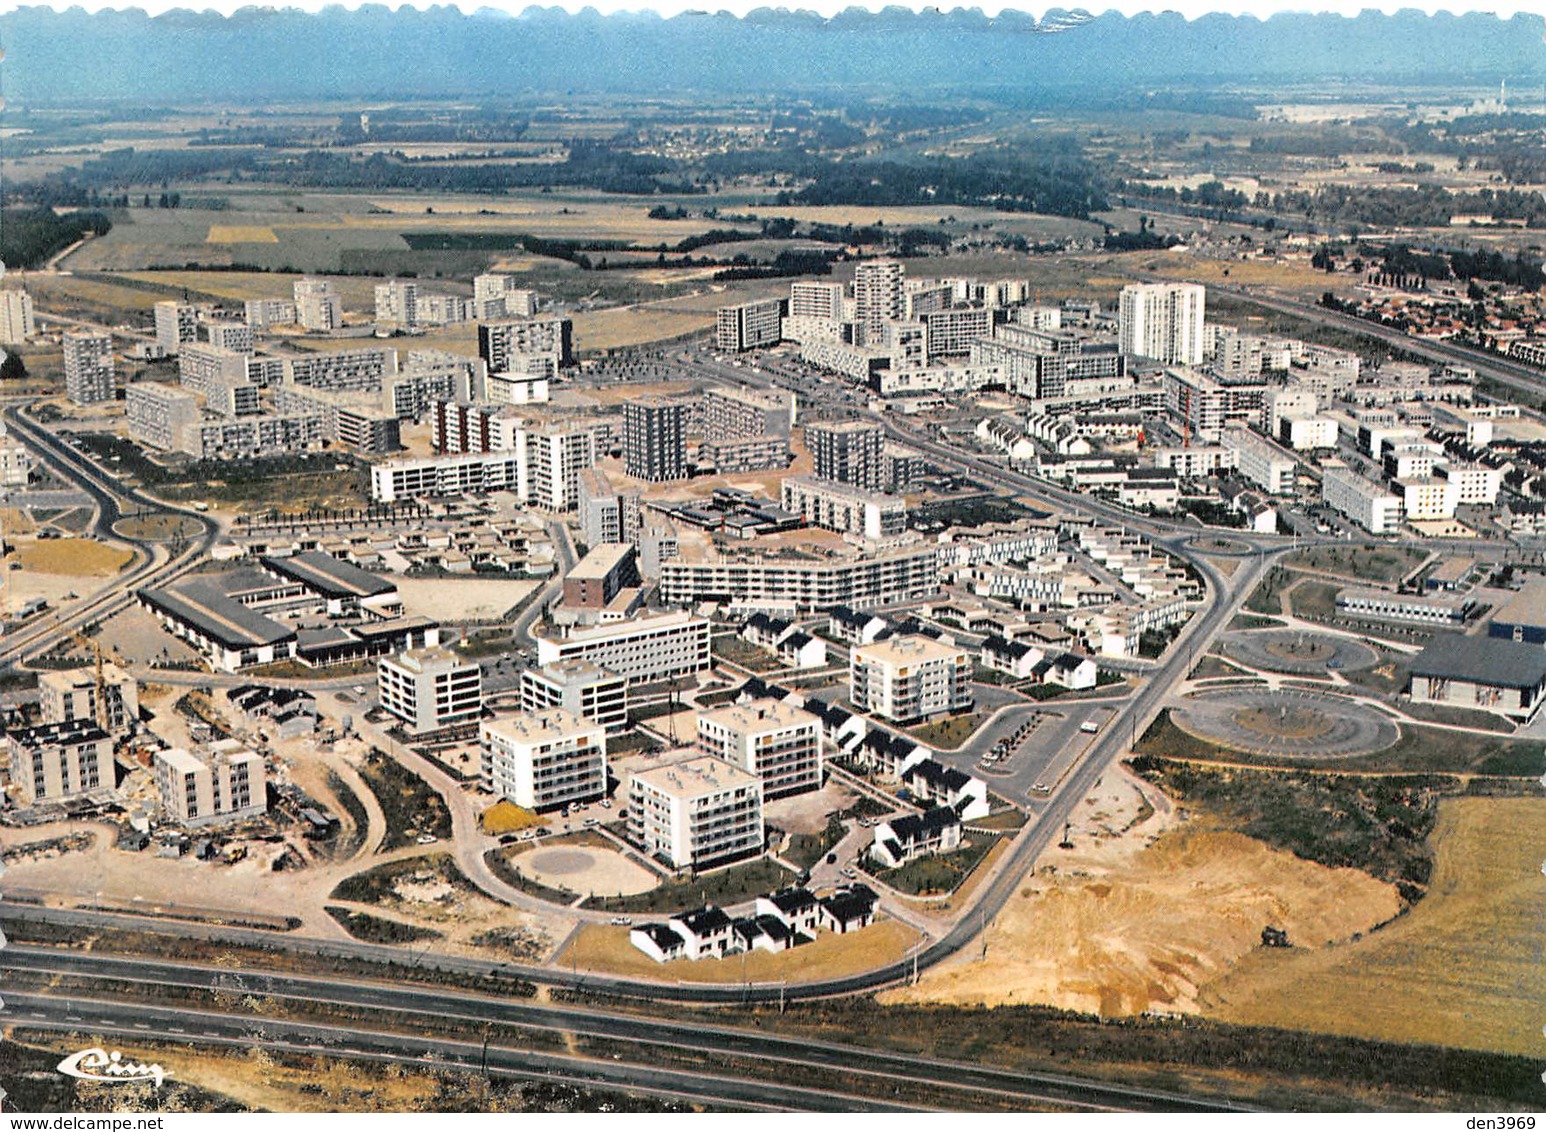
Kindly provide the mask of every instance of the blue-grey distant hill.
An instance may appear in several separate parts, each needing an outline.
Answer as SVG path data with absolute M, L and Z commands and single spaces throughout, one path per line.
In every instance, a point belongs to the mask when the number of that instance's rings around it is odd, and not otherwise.
M 249 7 L 231 16 L 180 10 L 152 18 L 139 9 L 95 13 L 28 6 L 0 16 L 4 94 L 13 105 L 103 99 L 155 103 L 217 100 L 514 96 L 540 92 L 827 92 L 835 88 L 914 92 L 926 98 L 948 90 L 1004 96 L 1026 91 L 1027 100 L 1239 84 L 1509 82 L 1522 96 L 1538 100 L 1546 72 L 1543 17 L 1366 12 L 1356 17 L 1284 13 L 1266 20 L 1218 15 L 1189 22 L 1175 13 L 1126 17 L 1112 12 L 1047 35 L 1063 16 L 984 15 L 979 11 L 850 10 L 830 19 L 806 12 L 764 8 L 741 19 L 725 13 L 604 15 L 532 8 L 517 16 L 484 10 L 469 15 L 449 7 L 396 10 L 372 4 L 353 11 L 334 6 L 317 13 Z

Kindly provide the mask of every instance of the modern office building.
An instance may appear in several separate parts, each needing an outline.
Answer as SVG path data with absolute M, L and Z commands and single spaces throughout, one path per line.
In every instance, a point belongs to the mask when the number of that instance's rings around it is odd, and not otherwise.
M 523 670 L 520 681 L 521 710 L 531 713 L 558 707 L 600 725 L 610 734 L 617 734 L 627 727 L 627 680 L 597 665 L 581 660 L 572 660 L 548 666 Z
M 139 716 L 136 680 L 115 665 L 103 663 L 99 669 L 85 667 L 72 669 L 44 671 L 38 678 L 41 718 L 44 723 L 66 723 L 81 720 L 93 722 L 115 737 L 137 726 Z
M 565 576 L 562 585 L 562 604 L 566 607 L 597 610 L 606 608 L 623 589 L 639 585 L 636 548 L 631 543 L 613 542 L 596 544 Z
M 850 700 L 858 710 L 903 723 L 966 710 L 972 705 L 971 687 L 972 661 L 968 651 L 919 634 L 895 637 L 850 650 Z
M 71 402 L 83 405 L 115 400 L 118 388 L 110 334 L 87 331 L 66 331 L 62 337 L 63 360 L 66 391 Z
M 437 646 L 408 650 L 396 656 L 384 657 L 378 661 L 378 700 L 383 709 L 403 722 L 409 732 L 424 735 L 475 722 L 481 714 L 483 702 L 480 665 L 464 660 L 448 650 Z
M 716 349 L 726 352 L 741 352 L 778 344 L 781 336 L 781 324 L 784 312 L 784 301 L 774 298 L 753 302 L 718 308 L 716 318 Z
M 683 611 L 639 616 L 624 623 L 574 629 L 565 637 L 536 636 L 538 666 L 549 666 L 576 659 L 588 661 L 627 679 L 631 683 L 645 683 L 689 675 L 708 669 L 712 664 L 710 644 L 711 622 Z
M 1177 283 L 1133 284 L 1123 287 L 1119 302 L 1119 346 L 1123 353 L 1151 358 L 1169 364 L 1201 365 L 1203 359 L 1204 345 L 1203 333 L 1205 301 L 1205 288 L 1200 284 Z
M 872 491 L 880 491 L 884 489 L 885 471 L 883 459 L 884 433 L 880 425 L 865 421 L 807 422 L 804 431 L 805 443 L 812 456 L 814 474 L 818 478 Z
M 680 401 L 657 397 L 645 397 L 625 402 L 624 410 L 623 450 L 625 469 L 630 476 L 651 482 L 663 482 L 686 478 L 686 405 Z
M 241 820 L 262 815 L 267 812 L 266 773 L 262 757 L 233 740 L 223 740 L 196 752 L 180 748 L 160 750 L 154 756 L 154 773 L 164 812 L 170 821 L 189 828 L 199 828 L 220 822 Z
M 532 811 L 542 812 L 598 800 L 605 796 L 607 787 L 606 732 L 603 726 L 559 707 L 532 712 L 523 712 L 482 722 L 480 729 L 483 778 L 490 791 Z
M 32 299 L 26 291 L 18 288 L 0 289 L 0 343 L 19 346 L 35 335 L 36 329 Z
M 762 784 L 756 776 L 712 756 L 696 756 L 639 771 L 630 777 L 626 837 L 643 852 L 674 869 L 700 869 L 762 853 L 765 841 Z
M 819 720 L 815 715 L 771 697 L 744 704 L 733 704 L 698 713 L 698 748 L 755 775 L 762 783 L 764 799 L 769 800 L 821 787 L 823 762 Z

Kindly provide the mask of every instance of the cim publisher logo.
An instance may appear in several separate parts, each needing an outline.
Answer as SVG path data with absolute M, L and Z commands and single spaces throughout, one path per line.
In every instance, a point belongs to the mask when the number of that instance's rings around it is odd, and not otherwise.
M 146 1064 L 124 1059 L 120 1051 L 109 1052 L 97 1046 L 72 1054 L 59 1063 L 57 1068 L 62 1074 L 84 1080 L 109 1083 L 152 1082 L 158 1089 L 162 1084 L 165 1076 L 163 1068 L 158 1064 Z

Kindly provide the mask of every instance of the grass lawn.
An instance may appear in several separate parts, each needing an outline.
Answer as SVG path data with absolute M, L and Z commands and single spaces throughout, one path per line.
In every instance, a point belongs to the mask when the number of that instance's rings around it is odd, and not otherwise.
M 1429 553 L 1421 548 L 1400 546 L 1384 547 L 1352 547 L 1318 546 L 1301 550 L 1284 559 L 1290 565 L 1343 576 L 1356 580 L 1394 584 L 1413 572 L 1428 559 Z
M 129 549 L 86 538 L 62 538 L 37 541 L 16 547 L 15 555 L 25 569 L 48 574 L 87 577 L 105 577 L 119 573 L 135 556 Z
M 1207 654 L 1199 661 L 1190 674 L 1190 678 L 1196 680 L 1247 675 L 1245 671 L 1224 659 L 1213 654 Z
M 1278 618 L 1249 613 L 1240 613 L 1235 616 L 1226 627 L 1227 631 L 1249 630 L 1253 629 L 1282 627 L 1285 623 Z
M 330 894 L 332 899 L 365 904 L 380 904 L 394 899 L 396 885 L 404 879 L 424 875 L 436 877 L 462 892 L 472 894 L 479 892 L 462 873 L 449 853 L 433 853 L 420 857 L 411 857 L 386 863 L 345 878 L 336 885 Z
M 1290 593 L 1290 608 L 1294 615 L 1309 620 L 1328 622 L 1338 620 L 1338 615 L 1335 600 L 1340 588 L 1333 584 L 1306 579 L 1300 582 Z
M 736 636 L 727 634 L 715 637 L 712 642 L 712 652 L 714 656 L 731 662 L 754 672 L 771 672 L 783 667 L 782 662 L 771 653 Z
M 792 834 L 787 846 L 780 855 L 784 859 L 802 869 L 809 869 L 817 863 L 839 843 L 845 835 L 846 829 L 839 817 L 835 814 L 829 816 L 828 824 L 822 832 L 814 834 L 804 833 Z
M 968 834 L 960 848 L 948 853 L 930 855 L 893 869 L 874 868 L 865 857 L 863 868 L 882 882 L 903 893 L 920 896 L 945 895 L 955 891 L 998 843 L 1000 838 L 982 834 Z
M 908 728 L 907 732 L 921 742 L 940 750 L 953 750 L 965 743 L 987 719 L 987 713 L 979 711 L 973 711 L 964 714 L 951 716 Z
M 1255 590 L 1243 605 L 1244 610 L 1263 615 L 1275 615 L 1282 612 L 1280 595 L 1298 576 L 1280 566 L 1274 566 L 1262 579 Z
M 586 901 L 585 908 L 618 913 L 665 914 L 695 908 L 707 904 L 719 906 L 733 905 L 787 886 L 794 882 L 794 874 L 771 860 L 761 858 L 691 878 L 670 881 L 648 892 L 623 897 L 598 897 Z
M 1313 760 L 1239 752 L 1190 735 L 1172 723 L 1167 710 L 1147 729 L 1134 750 L 1139 754 L 1177 760 L 1230 763 L 1243 767 L 1301 769 L 1334 774 L 1474 774 L 1505 777 L 1534 777 L 1546 772 L 1546 742 L 1509 739 L 1403 723 L 1399 740 L 1384 751 L 1333 760 Z

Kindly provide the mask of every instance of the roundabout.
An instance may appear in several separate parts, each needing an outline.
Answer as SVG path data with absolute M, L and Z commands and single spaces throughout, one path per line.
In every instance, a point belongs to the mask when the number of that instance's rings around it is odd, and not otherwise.
M 661 879 L 612 849 L 568 844 L 530 850 L 510 857 L 510 866 L 532 880 L 550 887 L 580 894 L 633 895 L 648 891 L 659 885 Z
M 1379 661 L 1378 654 L 1370 647 L 1358 641 L 1332 634 L 1293 629 L 1270 629 L 1229 633 L 1222 638 L 1222 651 L 1227 658 L 1258 670 L 1297 675 L 1318 675 L 1334 670 L 1352 671 L 1371 667 Z
M 1202 693 L 1171 709 L 1171 719 L 1178 727 L 1197 738 L 1243 752 L 1313 759 L 1348 758 L 1381 750 L 1394 744 L 1400 735 L 1397 725 L 1371 708 L 1352 701 L 1305 692 L 1258 689 L 1228 689 Z

